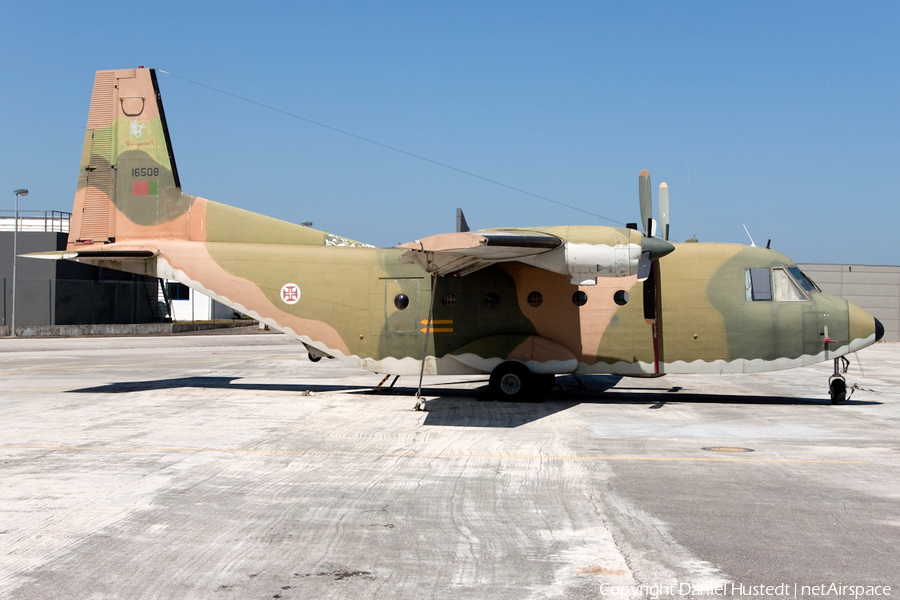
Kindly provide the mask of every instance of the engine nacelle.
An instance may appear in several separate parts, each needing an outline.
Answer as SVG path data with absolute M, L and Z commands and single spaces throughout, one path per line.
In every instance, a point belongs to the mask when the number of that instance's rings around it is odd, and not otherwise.
M 596 285 L 596 277 L 625 277 L 637 274 L 642 248 L 639 244 L 632 244 L 611 246 L 601 244 L 567 243 L 557 249 L 531 257 L 520 259 L 520 261 L 539 268 L 569 276 L 572 284 L 585 286 Z

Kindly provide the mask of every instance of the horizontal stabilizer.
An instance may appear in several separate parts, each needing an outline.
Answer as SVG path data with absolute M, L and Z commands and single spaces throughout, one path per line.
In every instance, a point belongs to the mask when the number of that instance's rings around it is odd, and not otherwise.
M 106 249 L 94 251 L 56 251 L 32 253 L 19 255 L 23 257 L 54 260 L 103 259 L 109 260 L 112 259 L 147 260 L 156 256 L 157 252 L 149 250 L 111 250 Z

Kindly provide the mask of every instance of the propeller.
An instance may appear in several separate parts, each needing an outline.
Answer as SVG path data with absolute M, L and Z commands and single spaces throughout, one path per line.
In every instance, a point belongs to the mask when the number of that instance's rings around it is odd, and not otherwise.
M 675 250 L 675 247 L 670 243 L 659 238 L 649 237 L 644 237 L 641 242 L 642 252 L 638 268 L 638 281 L 642 281 L 649 276 L 651 264 L 660 258 L 667 255 Z
M 650 177 L 648 170 L 642 170 L 639 174 L 639 195 L 641 218 L 645 234 L 641 241 L 642 251 L 638 267 L 637 279 L 643 282 L 643 309 L 646 322 L 652 325 L 653 333 L 655 372 L 659 374 L 661 323 L 659 311 L 660 287 L 660 277 L 658 259 L 672 252 L 675 248 L 669 241 L 669 210 L 668 187 L 666 183 L 660 184 L 659 192 L 660 212 L 660 222 L 663 238 L 656 237 L 656 223 L 653 219 L 652 192 Z
M 668 189 L 665 183 L 660 184 L 660 197 L 661 221 L 665 238 L 661 239 L 655 236 L 657 228 L 656 222 L 652 217 L 653 212 L 652 199 L 652 190 L 650 176 L 648 170 L 642 170 L 639 174 L 639 194 L 641 218 L 645 234 L 642 240 L 642 252 L 638 267 L 637 281 L 644 281 L 651 275 L 652 262 L 674 251 L 674 246 L 668 242 Z

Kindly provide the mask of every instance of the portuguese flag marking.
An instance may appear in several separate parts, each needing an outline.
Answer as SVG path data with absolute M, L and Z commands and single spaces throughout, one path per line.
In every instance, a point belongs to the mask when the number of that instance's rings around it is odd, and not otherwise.
M 158 181 L 134 181 L 132 195 L 137 196 L 158 195 Z

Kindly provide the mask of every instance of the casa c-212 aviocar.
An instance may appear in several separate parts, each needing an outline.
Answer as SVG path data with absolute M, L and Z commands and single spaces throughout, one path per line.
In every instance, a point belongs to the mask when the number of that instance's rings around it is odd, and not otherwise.
M 139 68 L 96 72 L 66 251 L 44 255 L 177 281 L 304 343 L 312 360 L 331 357 L 373 372 L 396 375 L 490 374 L 490 392 L 503 400 L 541 399 L 559 374 L 615 374 L 629 376 L 659 376 L 669 373 L 749 373 L 791 368 L 834 359 L 836 373 L 828 380 L 832 402 L 844 402 L 847 390 L 837 359 L 879 341 L 885 329 L 872 315 L 840 298 L 822 292 L 787 256 L 769 248 L 717 243 L 673 243 L 668 241 L 668 189 L 661 185 L 659 235 L 652 214 L 650 178 L 645 170 L 638 176 L 642 228 L 580 225 L 469 231 L 460 213 L 456 232 L 427 237 L 392 248 L 381 248 L 243 210 L 182 192 L 154 69 Z

